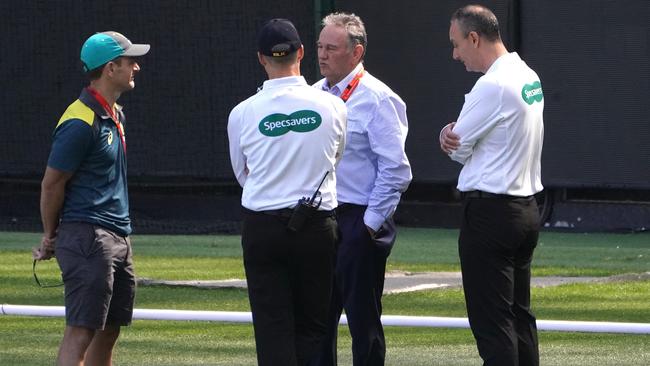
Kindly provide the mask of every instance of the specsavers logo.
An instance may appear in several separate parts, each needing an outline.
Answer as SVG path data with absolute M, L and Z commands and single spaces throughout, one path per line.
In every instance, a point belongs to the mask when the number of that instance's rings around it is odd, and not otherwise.
M 107 144 L 110 145 L 112 144 L 113 140 L 113 135 L 112 131 L 109 131 L 107 138 Z
M 321 125 L 322 119 L 320 115 L 317 112 L 309 110 L 301 110 L 287 115 L 278 113 L 267 116 L 259 123 L 259 129 L 262 134 L 272 137 L 280 136 L 290 131 L 301 133 L 312 131 L 316 129 Z
M 543 93 L 540 81 L 536 81 L 533 83 L 524 85 L 521 94 L 523 99 L 527 104 L 531 105 L 535 102 L 541 102 L 543 99 Z

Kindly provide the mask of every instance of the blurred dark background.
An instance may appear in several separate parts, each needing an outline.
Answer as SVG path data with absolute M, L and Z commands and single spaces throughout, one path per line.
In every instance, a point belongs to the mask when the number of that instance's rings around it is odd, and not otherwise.
M 454 227 L 458 224 L 459 200 L 455 187 L 460 166 L 439 152 L 437 137 L 441 127 L 457 118 L 466 94 L 481 74 L 467 73 L 461 64 L 452 60 L 448 36 L 449 18 L 455 9 L 468 3 L 460 1 L 311 0 L 247 1 L 232 0 L 52 1 L 1 1 L 0 12 L 6 15 L 0 25 L 0 80 L 4 94 L 0 106 L 0 230 L 40 230 L 38 207 L 39 184 L 47 160 L 53 129 L 63 111 L 78 95 L 85 82 L 78 55 L 82 42 L 96 31 L 117 30 L 136 43 L 151 43 L 152 51 L 142 59 L 135 90 L 121 97 L 127 116 L 126 132 L 129 145 L 129 183 L 135 232 L 202 233 L 238 231 L 239 191 L 229 163 L 226 129 L 228 113 L 237 103 L 253 94 L 266 77 L 255 56 L 257 28 L 267 19 L 281 17 L 294 21 L 307 51 L 301 70 L 309 83 L 319 80 L 315 46 L 322 16 L 334 10 L 353 12 L 364 18 L 368 32 L 367 69 L 394 89 L 407 102 L 410 130 L 406 148 L 415 177 L 396 214 L 398 224 L 415 226 Z M 545 136 L 542 166 L 545 191 L 538 196 L 547 229 L 591 231 L 646 231 L 650 224 L 650 63 L 650 2 L 643 0 L 505 0 L 472 2 L 489 6 L 500 20 L 502 36 L 510 51 L 516 51 L 541 76 L 545 97 Z

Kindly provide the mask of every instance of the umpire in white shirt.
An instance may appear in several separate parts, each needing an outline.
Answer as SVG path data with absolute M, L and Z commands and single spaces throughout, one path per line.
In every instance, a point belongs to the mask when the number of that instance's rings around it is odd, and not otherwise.
M 243 188 L 242 198 L 243 214 L 242 247 L 255 335 L 258 365 L 284 366 L 305 365 L 313 356 L 326 333 L 338 233 L 333 209 L 337 206 L 335 168 L 345 145 L 346 111 L 344 103 L 338 98 L 310 87 L 300 73 L 300 63 L 305 52 L 294 25 L 286 19 L 273 19 L 263 25 L 258 37 L 258 60 L 269 76 L 261 91 L 236 106 L 229 115 L 228 130 L 232 168 L 238 181 Z M 301 197 L 315 198 L 312 207 L 317 207 L 301 228 L 288 225 L 298 201 Z
M 516 53 L 509 53 L 501 40 L 496 16 L 485 7 L 471 5 L 459 9 L 452 15 L 449 34 L 453 49 L 453 58 L 464 63 L 467 71 L 484 73 L 465 97 L 465 102 L 457 121 L 444 127 L 440 135 L 441 150 L 463 165 L 458 182 L 458 188 L 464 197 L 459 246 L 463 284 L 470 325 L 476 339 L 479 353 L 486 365 L 510 366 L 539 365 L 538 342 L 535 317 L 530 308 L 530 281 L 532 256 L 537 243 L 540 224 L 538 209 L 533 195 L 542 190 L 540 161 L 543 137 L 543 94 L 539 77 Z
M 363 21 L 355 14 L 335 13 L 325 17 L 317 45 L 320 71 L 325 78 L 313 85 L 345 100 L 348 111 L 347 141 L 343 157 L 337 169 L 337 191 L 340 199 L 337 214 L 341 235 L 336 264 L 336 278 L 328 337 L 316 365 L 336 365 L 336 339 L 339 318 L 344 308 L 352 338 L 353 365 L 384 365 L 386 345 L 380 317 L 382 312 L 381 298 L 383 290 L 386 261 L 396 238 L 393 214 L 412 177 L 409 162 L 405 153 L 405 144 L 408 128 L 405 102 L 387 86 L 365 70 L 362 62 L 366 50 L 367 38 Z

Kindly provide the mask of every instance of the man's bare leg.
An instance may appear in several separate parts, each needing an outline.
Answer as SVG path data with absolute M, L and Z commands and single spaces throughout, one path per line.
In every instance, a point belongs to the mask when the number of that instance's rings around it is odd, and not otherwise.
M 114 346 L 120 333 L 120 326 L 106 325 L 104 330 L 97 330 L 86 352 L 85 362 L 85 366 L 112 366 L 112 354 Z
M 57 361 L 57 366 L 83 366 L 85 353 L 91 342 L 96 330 L 83 327 L 71 326 L 66 326 L 64 333 L 63 339 L 60 346 Z

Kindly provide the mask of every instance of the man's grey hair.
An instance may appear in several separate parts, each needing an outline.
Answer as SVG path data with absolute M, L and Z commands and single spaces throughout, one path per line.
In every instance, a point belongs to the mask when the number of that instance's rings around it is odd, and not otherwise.
M 367 47 L 367 36 L 364 24 L 360 17 L 352 13 L 351 14 L 338 12 L 327 15 L 322 21 L 323 26 L 333 25 L 342 27 L 347 31 L 349 48 L 351 49 L 358 44 L 362 45 L 364 49 L 364 54 Z

